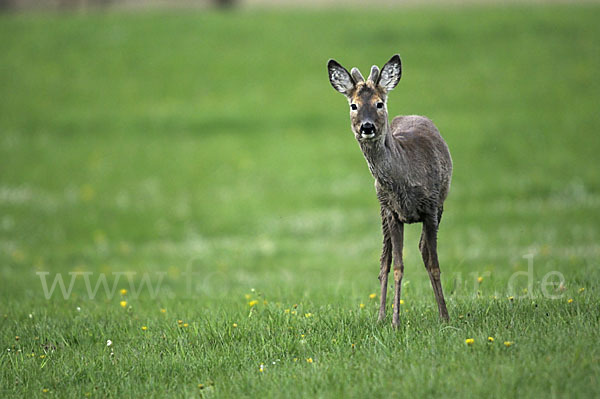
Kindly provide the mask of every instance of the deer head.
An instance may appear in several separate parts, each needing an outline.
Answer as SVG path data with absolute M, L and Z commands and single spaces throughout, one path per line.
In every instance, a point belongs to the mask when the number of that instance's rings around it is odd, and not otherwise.
M 400 57 L 397 53 L 386 63 L 380 72 L 377 66 L 372 66 L 370 75 L 366 81 L 357 68 L 352 68 L 351 74 L 341 65 L 331 58 L 328 63 L 329 80 L 334 89 L 345 95 L 350 105 L 350 112 L 351 126 L 356 138 L 360 142 L 374 141 L 381 137 L 388 126 L 387 95 L 398 83 L 401 77 L 401 62 Z

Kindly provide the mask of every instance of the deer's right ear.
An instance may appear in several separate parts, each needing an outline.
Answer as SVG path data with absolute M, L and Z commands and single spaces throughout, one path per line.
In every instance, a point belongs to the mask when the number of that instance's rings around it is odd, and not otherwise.
M 331 58 L 328 62 L 328 69 L 329 79 L 332 86 L 339 92 L 348 96 L 355 87 L 355 83 L 352 77 L 348 71 L 336 61 Z

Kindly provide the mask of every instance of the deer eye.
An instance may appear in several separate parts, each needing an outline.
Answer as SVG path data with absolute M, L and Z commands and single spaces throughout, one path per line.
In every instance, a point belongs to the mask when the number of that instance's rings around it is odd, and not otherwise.
M 353 103 L 352 105 L 351 103 L 351 109 L 355 111 L 358 109 L 357 105 Z
M 377 102 L 376 106 L 378 109 L 382 109 L 384 105 L 384 103 L 382 102 Z

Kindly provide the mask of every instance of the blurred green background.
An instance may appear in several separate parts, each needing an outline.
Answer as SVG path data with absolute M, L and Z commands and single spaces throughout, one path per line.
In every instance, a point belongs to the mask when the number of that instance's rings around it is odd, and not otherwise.
M 25 282 L 36 264 L 46 271 L 70 271 L 80 263 L 92 267 L 104 263 L 119 270 L 180 268 L 192 257 L 202 256 L 208 268 L 221 267 L 232 274 L 223 288 L 301 273 L 289 282 L 304 286 L 313 277 L 333 272 L 333 285 L 341 278 L 354 285 L 375 278 L 380 244 L 378 210 L 370 175 L 350 129 L 346 101 L 328 86 L 325 64 L 328 57 L 365 71 L 374 63 L 381 64 L 397 51 L 404 60 L 403 80 L 389 98 L 389 114 L 424 114 L 435 121 L 450 146 L 455 165 L 452 190 L 440 236 L 444 272 L 478 271 L 496 264 L 504 274 L 528 252 L 544 252 L 558 268 L 573 260 L 584 266 L 597 259 L 599 180 L 596 156 L 599 149 L 598 80 L 595 76 L 600 59 L 595 7 L 532 7 L 483 9 L 458 7 L 441 9 L 358 12 L 352 11 L 268 11 L 165 13 L 24 14 L 2 16 L 2 76 L 0 81 L 2 250 L 5 278 Z M 407 255 L 417 271 L 421 271 L 415 245 L 407 245 Z M 408 241 L 418 236 L 417 226 L 408 233 Z
M 350 130 L 346 100 L 329 86 L 325 62 L 333 57 L 348 68 L 358 66 L 365 74 L 373 63 L 380 66 L 396 52 L 403 58 L 403 78 L 389 97 L 389 114 L 425 114 L 435 122 L 450 147 L 454 162 L 454 178 L 438 240 L 442 275 L 452 319 L 469 310 L 459 304 L 477 297 L 507 297 L 507 282 L 514 272 L 528 269 L 524 255 L 534 254 L 534 297 L 541 298 L 540 281 L 549 270 L 562 272 L 566 289 L 593 288 L 599 279 L 600 176 L 598 167 L 600 79 L 600 8 L 596 5 L 441 6 L 291 9 L 262 8 L 122 11 L 97 9 L 86 12 L 13 12 L 0 15 L 0 298 L 4 317 L 3 337 L 8 340 L 32 311 L 68 324 L 75 305 L 92 309 L 88 325 L 104 320 L 104 307 L 118 307 L 119 295 L 89 297 L 80 279 L 68 301 L 57 295 L 46 301 L 37 272 L 63 273 L 66 282 L 73 271 L 98 273 L 137 272 L 136 285 L 142 273 L 165 273 L 161 292 L 155 299 L 145 289 L 137 300 L 142 313 L 174 308 L 191 318 L 214 313 L 225 319 L 248 306 L 243 296 L 253 287 L 272 303 L 292 304 L 307 300 L 314 308 L 355 308 L 369 293 L 378 291 L 380 224 L 372 177 Z M 406 299 L 419 305 L 422 316 L 435 321 L 435 303 L 417 247 L 420 226 L 409 226 L 406 235 Z M 598 325 L 596 301 L 587 314 Z M 376 311 L 372 308 L 366 324 L 373 325 Z M 192 268 L 196 275 L 191 281 L 185 273 Z M 60 326 L 45 334 L 62 334 Z M 479 288 L 474 279 L 486 275 Z M 598 352 L 591 364 L 598 370 Z M 528 284 L 522 277 L 518 293 Z

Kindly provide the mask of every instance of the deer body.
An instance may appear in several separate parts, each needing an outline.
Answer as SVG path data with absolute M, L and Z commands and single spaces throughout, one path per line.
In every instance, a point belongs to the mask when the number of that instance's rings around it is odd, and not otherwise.
M 449 319 L 441 286 L 439 262 L 437 256 L 437 232 L 443 211 L 443 204 L 449 192 L 452 172 L 452 160 L 447 146 L 433 122 L 422 116 L 398 116 L 389 124 L 386 105 L 387 93 L 398 84 L 401 74 L 400 56 L 394 55 L 381 71 L 374 65 L 367 82 L 355 67 L 350 74 L 334 60 L 329 60 L 328 67 L 330 82 L 335 89 L 346 95 L 351 107 L 350 115 L 353 131 L 373 176 L 382 218 L 383 246 L 379 278 L 381 283 L 381 301 L 379 315 L 380 321 L 385 318 L 388 273 L 393 259 L 395 290 L 394 296 L 393 323 L 396 327 L 399 322 L 399 306 L 404 265 L 402 258 L 404 223 L 423 223 L 423 229 L 419 246 L 424 263 L 428 271 L 441 318 L 445 320 Z
M 375 181 L 375 186 L 380 204 L 385 208 L 396 213 L 401 223 L 423 222 L 427 215 L 441 207 L 448 193 L 451 179 L 452 164 L 448 148 L 433 123 L 427 118 L 420 116 L 399 116 L 394 119 L 389 130 L 385 133 L 381 142 L 373 143 L 361 143 L 361 148 Z

